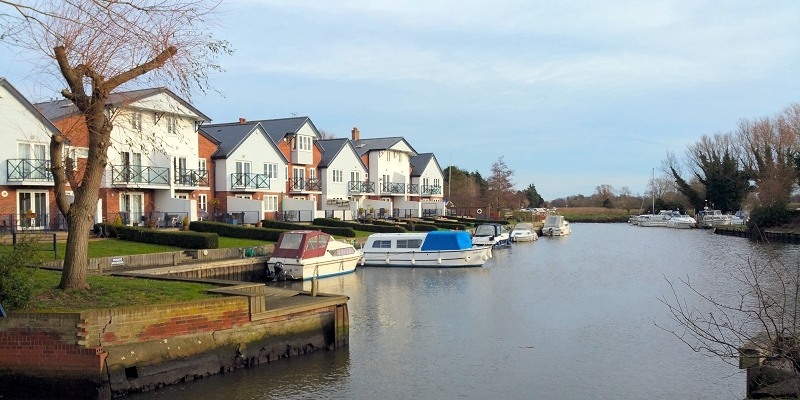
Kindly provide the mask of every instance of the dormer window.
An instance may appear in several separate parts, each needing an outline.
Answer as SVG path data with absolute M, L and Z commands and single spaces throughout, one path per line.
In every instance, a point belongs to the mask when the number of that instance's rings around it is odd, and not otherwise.
M 299 150 L 311 151 L 312 142 L 312 138 L 309 136 L 297 136 L 295 139 L 295 148 Z

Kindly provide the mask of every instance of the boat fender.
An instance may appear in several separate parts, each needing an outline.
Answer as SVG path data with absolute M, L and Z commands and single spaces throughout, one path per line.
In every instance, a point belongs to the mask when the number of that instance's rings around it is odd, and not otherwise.
M 385 260 L 386 264 L 390 264 L 390 260 L 388 256 L 387 257 Z
M 412 256 L 411 263 L 413 265 L 415 265 L 415 260 Z
M 440 256 L 437 260 L 437 263 L 440 264 L 442 263 L 442 260 Z

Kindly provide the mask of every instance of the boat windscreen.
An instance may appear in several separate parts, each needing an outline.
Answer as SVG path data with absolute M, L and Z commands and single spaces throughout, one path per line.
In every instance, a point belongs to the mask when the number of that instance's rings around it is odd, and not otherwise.
M 284 233 L 278 246 L 279 249 L 295 250 L 299 249 L 303 238 L 303 234 L 299 233 Z

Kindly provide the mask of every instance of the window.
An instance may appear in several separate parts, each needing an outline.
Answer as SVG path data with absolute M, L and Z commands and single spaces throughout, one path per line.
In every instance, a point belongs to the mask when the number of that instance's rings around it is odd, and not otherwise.
M 360 172 L 356 171 L 351 171 L 350 174 L 350 181 L 353 182 L 360 182 Z
M 264 163 L 264 174 L 270 179 L 277 179 L 277 164 L 275 163 Z
M 310 151 L 312 147 L 312 138 L 309 136 L 297 136 L 296 139 L 296 148 L 300 150 Z
M 265 195 L 263 199 L 263 203 L 266 211 L 278 211 L 278 196 L 269 195 Z
M 169 115 L 171 116 L 167 116 L 167 133 L 170 134 L 177 134 L 177 118 L 173 115 Z
M 142 113 L 137 111 L 131 114 L 131 128 L 136 131 L 141 131 L 142 129 Z
M 389 240 L 377 240 L 373 243 L 372 247 L 375 248 L 391 248 L 391 241 Z
M 234 185 L 239 186 L 243 186 L 249 182 L 249 178 L 251 170 L 251 163 L 244 161 L 236 161 L 235 165 L 236 171 L 234 181 Z
M 334 170 L 332 171 L 333 175 L 333 182 L 336 182 L 341 183 L 343 178 L 343 174 L 341 170 Z
M 207 194 L 199 194 L 198 197 L 198 207 L 200 210 L 207 211 Z
M 439 187 L 441 186 L 440 181 L 438 178 L 436 178 L 433 180 L 434 184 L 433 186 L 435 187 Z
M 397 240 L 397 248 L 404 248 L 413 249 L 420 248 L 422 243 L 422 239 L 401 239 Z
M 199 171 L 206 171 L 207 164 L 207 160 L 204 158 L 199 158 L 198 161 L 198 167 Z

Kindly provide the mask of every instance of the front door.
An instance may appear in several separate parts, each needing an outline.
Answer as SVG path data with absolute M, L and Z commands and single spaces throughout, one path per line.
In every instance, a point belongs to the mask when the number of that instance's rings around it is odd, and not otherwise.
M 122 193 L 120 196 L 120 215 L 123 224 L 130 225 L 135 222 L 141 222 L 141 219 L 144 214 L 144 195 L 141 193 Z

